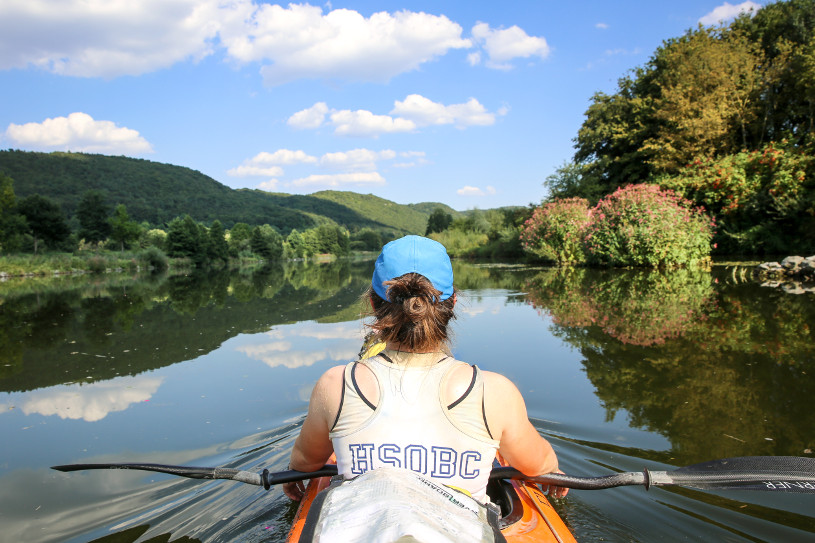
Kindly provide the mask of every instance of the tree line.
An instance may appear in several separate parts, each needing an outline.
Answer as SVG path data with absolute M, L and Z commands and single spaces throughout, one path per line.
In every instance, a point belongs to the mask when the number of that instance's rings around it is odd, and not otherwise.
M 619 79 L 616 93 L 595 93 L 575 140 L 574 156 L 544 182 L 550 192 L 549 199 L 583 197 L 593 205 L 619 188 L 634 184 L 652 184 L 671 190 L 705 208 L 717 221 L 716 243 L 719 252 L 777 253 L 815 250 L 815 40 L 815 0 L 789 0 L 766 5 L 752 15 L 742 15 L 726 26 L 693 28 L 680 37 L 664 41 L 646 64 Z
M 81 249 L 98 250 L 102 248 L 121 251 L 133 248 L 158 252 L 152 260 L 160 264 L 163 256 L 188 259 L 196 265 L 224 265 L 231 259 L 255 259 L 272 260 L 306 258 L 319 254 L 348 255 L 352 248 L 359 250 L 378 250 L 383 242 L 383 235 L 369 228 L 364 228 L 352 235 L 344 227 L 328 222 L 300 231 L 293 228 L 285 237 L 276 227 L 266 224 L 252 226 L 243 222 L 235 223 L 228 231 L 217 218 L 208 226 L 195 220 L 187 213 L 168 222 L 166 229 L 152 227 L 147 221 L 139 223 L 131 218 L 124 203 L 111 207 L 104 193 L 89 189 L 79 200 L 73 220 L 69 221 L 61 206 L 49 198 L 36 194 L 20 199 L 15 198 L 12 178 L 0 172 L 0 253 L 40 253 L 44 251 L 76 252 Z

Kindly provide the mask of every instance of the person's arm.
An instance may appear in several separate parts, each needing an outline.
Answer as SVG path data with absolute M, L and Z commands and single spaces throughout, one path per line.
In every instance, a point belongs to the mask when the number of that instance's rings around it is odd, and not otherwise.
M 322 375 L 312 391 L 307 415 L 292 450 L 289 468 L 295 470 L 307 472 L 316 470 L 322 467 L 330 457 L 333 452 L 333 446 L 329 437 L 330 425 L 336 417 L 339 407 L 343 383 L 344 365 L 332 368 Z M 304 484 L 300 482 L 283 484 L 283 490 L 291 499 L 300 500 L 303 494 Z
M 512 382 L 502 375 L 485 371 L 485 409 L 488 423 L 495 437 L 499 442 L 499 452 L 508 463 L 529 477 L 554 472 L 559 472 L 557 456 L 550 443 L 541 436 L 529 420 L 524 400 L 520 392 Z M 548 487 L 549 494 L 556 497 L 563 497 L 568 493 L 568 489 L 557 487 Z

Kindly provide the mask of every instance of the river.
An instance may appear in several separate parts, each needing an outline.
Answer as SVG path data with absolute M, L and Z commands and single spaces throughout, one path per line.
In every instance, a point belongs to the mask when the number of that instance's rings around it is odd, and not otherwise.
M 0 287 L 0 542 L 283 541 L 295 508 L 276 486 L 269 490 L 229 481 L 200 481 L 144 472 L 113 470 L 59 473 L 48 466 L 73 463 L 144 462 L 276 471 L 285 469 L 314 381 L 329 367 L 355 359 L 365 332 L 359 298 L 370 280 L 373 261 L 341 261 L 326 263 L 291 263 L 253 270 L 153 277 L 114 275 L 8 280 Z M 563 471 L 591 477 L 621 471 L 664 470 L 718 458 L 753 455 L 815 457 L 815 294 L 797 295 L 755 284 L 738 268 L 718 266 L 709 271 L 566 270 L 454 262 L 459 301 L 452 346 L 455 357 L 509 376 L 524 394 L 531 420 L 557 451 Z M 630 487 L 572 492 L 555 505 L 579 541 L 642 542 L 665 541 L 790 542 L 815 540 L 815 494 Z

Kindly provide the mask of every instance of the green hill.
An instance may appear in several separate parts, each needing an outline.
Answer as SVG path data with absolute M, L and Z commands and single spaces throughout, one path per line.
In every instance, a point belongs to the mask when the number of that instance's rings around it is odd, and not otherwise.
M 228 228 L 237 222 L 274 225 L 284 234 L 295 228 L 302 230 L 327 222 L 337 223 L 353 231 L 366 227 L 396 235 L 410 233 L 423 234 L 430 211 L 443 204 L 403 205 L 374 196 L 341 191 L 324 191 L 309 195 L 293 195 L 246 189 L 232 189 L 197 171 L 188 168 L 133 158 L 77 153 L 43 153 L 8 150 L 0 152 L 0 171 L 11 177 L 16 197 L 21 198 L 36 194 L 47 197 L 59 204 L 69 218 L 73 216 L 79 202 L 86 191 L 93 189 L 105 192 L 110 207 L 123 203 L 134 220 L 162 227 L 176 217 L 188 214 L 196 220 L 207 224 L 218 219 Z

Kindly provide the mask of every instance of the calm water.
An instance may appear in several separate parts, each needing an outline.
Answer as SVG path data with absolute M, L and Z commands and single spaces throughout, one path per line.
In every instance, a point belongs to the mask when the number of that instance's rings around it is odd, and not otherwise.
M 294 264 L 245 273 L 146 278 L 114 277 L 8 281 L 0 286 L 0 541 L 282 541 L 295 509 L 278 488 L 268 491 L 228 481 L 197 481 L 156 474 L 110 470 L 62 474 L 47 468 L 54 464 L 133 461 L 277 471 L 285 468 L 315 380 L 328 368 L 354 359 L 364 334 L 358 300 L 370 277 L 372 262 Z M 522 390 L 535 426 L 554 444 L 565 472 L 585 476 L 676 467 L 711 459 L 743 455 L 812 455 L 815 448 L 815 298 L 757 286 L 722 266 L 709 273 L 565 270 L 455 264 L 460 301 L 453 348 L 456 357 L 508 375 Z M 815 540 L 815 495 L 630 488 L 573 492 L 556 506 L 580 541 L 642 542 L 663 541 L 791 542 Z

